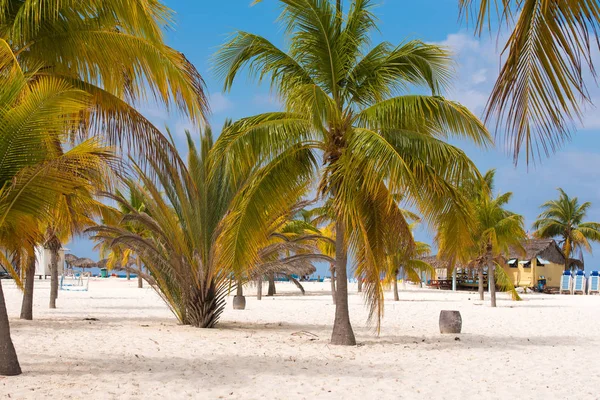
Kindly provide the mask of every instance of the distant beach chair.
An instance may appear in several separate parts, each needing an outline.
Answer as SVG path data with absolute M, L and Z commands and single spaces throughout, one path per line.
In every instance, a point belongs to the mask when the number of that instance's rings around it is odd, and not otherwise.
M 590 274 L 588 285 L 588 294 L 591 294 L 596 293 L 600 294 L 600 275 L 599 271 L 592 271 Z
M 564 271 L 563 275 L 561 277 L 559 293 L 560 294 L 564 293 L 562 292 L 567 292 L 572 295 L 572 288 L 573 280 L 572 276 L 571 271 Z
M 584 294 L 586 294 L 585 289 L 586 284 L 585 273 L 584 271 L 579 270 L 578 272 L 577 270 L 575 277 L 573 281 L 573 286 L 572 293 L 575 294 L 579 293 Z
M 66 291 L 88 291 L 89 285 L 89 277 L 84 278 L 81 274 L 77 274 L 72 276 L 68 276 L 62 275 L 61 277 L 59 289 Z

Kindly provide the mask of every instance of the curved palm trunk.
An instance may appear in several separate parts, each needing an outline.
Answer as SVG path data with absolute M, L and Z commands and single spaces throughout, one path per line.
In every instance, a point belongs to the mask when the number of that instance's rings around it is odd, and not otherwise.
M 335 270 L 335 264 L 333 263 L 330 264 L 331 285 L 331 291 L 333 303 L 335 306 L 336 302 L 336 290 L 335 275 L 336 277 Z
M 23 296 L 22 306 L 21 310 L 20 319 L 31 320 L 33 319 L 33 295 L 35 275 L 35 260 L 36 262 L 35 254 L 33 249 L 31 249 L 31 254 L 33 255 L 29 256 L 27 269 L 25 283 L 25 288 Z
M 12 376 L 21 374 L 21 370 L 18 359 L 10 334 L 10 329 L 6 306 L 2 286 L 2 280 L 0 280 L 0 376 Z
M 394 301 L 399 301 L 398 284 L 398 275 L 399 271 L 398 269 L 395 271 L 393 283 Z
M 304 294 L 305 296 L 305 290 L 300 282 L 292 276 L 291 275 L 287 275 L 287 278 L 299 288 L 303 296 Z
M 268 291 L 267 296 L 273 296 L 276 294 L 276 290 L 274 277 L 274 273 L 270 273 L 268 279 Z
M 483 267 L 479 267 L 478 270 L 478 288 L 479 292 L 480 300 L 484 301 L 484 285 L 483 281 L 484 281 Z
M 130 274 L 130 273 L 127 269 L 126 274 L 126 279 L 129 280 L 131 279 Z
M 58 296 L 58 270 L 59 250 L 53 246 L 50 250 L 51 252 L 51 261 L 50 265 L 51 273 L 51 284 L 50 297 L 49 308 L 54 309 L 56 308 L 56 300 Z
M 496 307 L 496 298 L 495 277 L 495 265 L 492 263 L 490 267 L 488 267 L 488 276 L 490 292 L 491 303 L 491 307 Z
M 347 250 L 345 246 L 345 227 L 342 221 L 338 219 L 336 222 L 336 297 L 336 308 L 334 324 L 331 340 L 331 344 L 338 345 L 356 345 L 356 341 L 350 321 L 348 301 L 347 278 Z
M 262 298 L 262 286 L 263 280 L 262 276 L 259 276 L 257 280 L 257 300 L 261 300 Z

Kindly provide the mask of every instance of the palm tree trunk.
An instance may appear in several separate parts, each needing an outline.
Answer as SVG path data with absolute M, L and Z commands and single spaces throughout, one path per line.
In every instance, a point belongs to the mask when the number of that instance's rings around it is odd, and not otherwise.
M 50 299 L 49 308 L 54 309 L 56 308 L 56 300 L 58 296 L 58 270 L 59 250 L 54 247 L 50 248 L 51 254 L 51 261 L 50 265 L 51 273 L 51 282 Z
M 398 274 L 399 270 L 397 269 L 395 272 L 393 282 L 394 301 L 399 301 L 398 284 Z
M 273 296 L 276 294 L 276 290 L 274 277 L 274 273 L 270 273 L 268 277 L 268 291 L 267 296 Z
M 238 279 L 236 287 L 236 295 L 242 297 L 243 295 L 243 281 L 242 283 L 241 279 Z
M 479 267 L 478 270 L 478 286 L 480 298 L 480 300 L 484 301 L 484 284 L 483 282 L 484 278 L 483 271 L 483 267 Z
M 142 269 L 141 262 L 138 260 L 136 260 L 136 264 L 138 269 L 137 280 L 138 278 L 138 288 L 143 288 L 143 280 L 141 274 Z
M 12 376 L 21 374 L 21 370 L 18 359 L 10 334 L 10 329 L 6 306 L 1 281 L 0 279 L 0 376 Z
M 339 218 L 336 222 L 336 309 L 333 330 L 331 340 L 331 344 L 338 345 L 356 345 L 355 337 L 351 326 L 349 314 L 347 280 L 347 251 L 345 241 L 345 225 Z
M 358 291 L 360 294 L 362 291 L 362 277 L 359 276 L 357 281 Z
M 496 307 L 496 298 L 495 277 L 495 266 L 493 262 L 492 263 L 490 267 L 488 267 L 488 277 L 490 290 L 491 306 L 492 307 Z
M 130 277 L 130 273 L 127 269 L 126 274 L 126 279 L 128 280 L 132 279 Z
M 36 259 L 33 247 L 29 256 L 27 269 L 25 281 L 25 288 L 23 296 L 21 312 L 20 319 L 31 320 L 33 319 L 33 295 L 35 275 L 35 264 Z
M 331 291 L 333 303 L 335 306 L 336 302 L 336 290 L 335 275 L 336 277 L 335 270 L 335 264 L 333 263 L 330 264 L 331 285 Z
M 261 300 L 262 298 L 262 286 L 263 280 L 262 276 L 259 276 L 257 280 L 257 300 Z

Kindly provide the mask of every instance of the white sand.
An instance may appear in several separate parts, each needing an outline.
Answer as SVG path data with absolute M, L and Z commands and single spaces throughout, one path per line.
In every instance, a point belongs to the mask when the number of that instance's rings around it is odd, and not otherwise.
M 20 377 L 0 378 L 0 397 L 21 398 L 99 399 L 118 398 L 148 399 L 153 398 L 328 398 L 332 399 L 463 398 L 600 398 L 600 296 L 572 296 L 526 295 L 524 302 L 516 303 L 501 294 L 497 310 L 477 301 L 475 293 L 428 290 L 409 290 L 402 292 L 400 302 L 388 301 L 381 336 L 377 337 L 366 325 L 366 308 L 351 284 L 351 315 L 359 347 L 336 347 L 328 344 L 335 309 L 327 290 L 329 284 L 306 284 L 307 295 L 302 297 L 292 285 L 278 283 L 278 296 L 256 301 L 255 288 L 249 289 L 246 311 L 233 311 L 229 303 L 218 329 L 206 330 L 180 326 L 156 294 L 150 288 L 136 289 L 136 281 L 112 278 L 107 280 L 91 280 L 89 293 L 60 292 L 57 310 L 48 310 L 49 282 L 36 280 L 34 321 L 19 321 L 21 295 L 11 282 L 3 282 L 11 319 L 13 340 L 24 372 Z M 438 334 L 438 316 L 441 309 L 459 309 L 463 317 L 463 333 L 459 337 Z M 83 321 L 88 317 L 99 318 L 98 322 Z

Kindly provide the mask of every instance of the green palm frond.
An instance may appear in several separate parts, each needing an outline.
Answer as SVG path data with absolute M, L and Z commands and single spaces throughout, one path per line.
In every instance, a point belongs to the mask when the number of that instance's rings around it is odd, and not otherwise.
M 527 162 L 552 153 L 564 142 L 569 139 L 573 130 L 573 121 L 582 118 L 581 105 L 591 101 L 584 76 L 586 67 L 595 76 L 593 55 L 597 32 L 600 27 L 600 4 L 594 0 L 527 0 L 523 1 L 503 0 L 459 0 L 462 13 L 476 24 L 476 31 L 479 35 L 485 27 L 491 25 L 491 19 L 497 16 L 502 27 L 504 22 L 511 26 L 512 32 L 503 50 L 505 60 L 487 105 L 487 120 L 496 119 L 498 132 L 505 132 L 505 144 L 513 150 L 515 163 L 521 153 L 525 153 Z

